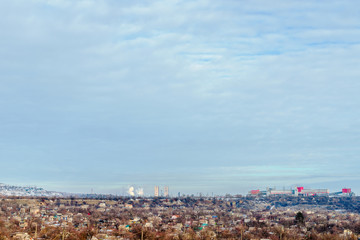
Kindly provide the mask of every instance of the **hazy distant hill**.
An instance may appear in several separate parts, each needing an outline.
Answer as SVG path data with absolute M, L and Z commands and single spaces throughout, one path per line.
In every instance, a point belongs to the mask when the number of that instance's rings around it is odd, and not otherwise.
M 33 186 L 16 186 L 8 185 L 0 183 L 0 195 L 7 196 L 31 196 L 35 197 L 39 196 L 39 197 L 43 196 L 48 197 L 60 197 L 66 195 L 63 193 L 51 191 L 48 191 L 42 188 L 37 187 Z

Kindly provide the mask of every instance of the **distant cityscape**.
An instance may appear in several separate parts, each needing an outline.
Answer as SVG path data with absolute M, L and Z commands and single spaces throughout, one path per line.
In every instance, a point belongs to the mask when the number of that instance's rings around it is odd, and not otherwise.
M 200 240 L 231 239 L 293 240 L 324 239 L 347 240 L 360 238 L 360 197 L 356 197 L 349 188 L 345 188 L 338 192 L 331 193 L 326 189 L 307 189 L 300 187 L 288 190 L 277 190 L 271 187 L 264 190 L 251 190 L 246 196 L 232 195 L 210 197 L 204 196 L 190 196 L 170 197 L 168 185 L 163 187 L 155 186 L 153 196 L 143 196 L 140 187 L 129 187 L 127 196 L 123 196 L 92 194 L 74 195 L 64 193 L 50 192 L 38 187 L 23 187 L 1 184 L 0 189 L 0 239 L 37 240 L 43 239 L 94 240 L 107 239 L 111 240 L 166 239 Z
M 74 193 L 51 191 L 45 190 L 44 188 L 33 186 L 17 186 L 0 183 L 0 196 L 9 196 L 32 197 L 71 197 L 69 196 L 81 197 L 112 196 L 144 197 L 145 197 L 143 187 L 138 187 L 130 186 L 127 191 L 125 195 L 104 194 L 88 193 Z M 351 188 L 343 188 L 338 191 L 332 192 L 328 189 L 319 189 L 305 188 L 299 185 L 298 187 L 278 189 L 275 187 L 268 187 L 264 190 L 257 189 L 255 190 L 250 190 L 247 195 L 250 196 L 255 196 L 259 197 L 264 196 L 280 195 L 293 196 L 327 196 L 331 197 L 336 196 L 351 197 L 356 195 L 352 192 Z M 188 196 L 197 197 L 193 194 L 189 195 L 181 194 L 179 191 L 175 196 L 170 194 L 169 186 L 163 186 L 155 185 L 153 195 L 148 195 L 155 197 L 163 197 L 167 198 L 172 197 L 183 197 Z M 198 197 L 205 197 L 200 192 Z

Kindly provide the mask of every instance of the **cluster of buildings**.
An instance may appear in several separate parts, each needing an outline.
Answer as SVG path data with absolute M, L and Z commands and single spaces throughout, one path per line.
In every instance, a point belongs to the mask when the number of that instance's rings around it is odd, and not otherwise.
M 122 198 L 114 200 L 38 198 L 36 199 L 2 198 L 0 202 L 0 219 L 3 223 L 4 229 L 0 224 L 0 233 L 14 239 L 58 239 L 63 236 L 78 240 L 86 230 L 94 239 L 142 239 L 166 239 L 213 239 L 217 238 L 248 239 L 277 239 L 288 236 L 296 237 L 296 239 L 308 239 L 314 234 L 327 234 L 331 231 L 333 238 L 327 239 L 339 239 L 337 237 L 358 237 L 360 233 L 360 216 L 358 212 L 360 208 L 360 200 L 355 198 L 305 197 L 294 198 L 284 195 L 275 195 L 270 198 L 233 197 L 213 198 Z M 302 223 L 296 221 L 297 212 L 302 212 L 304 218 Z M 352 212 L 344 209 L 347 205 L 359 209 Z
M 162 195 L 160 192 L 160 190 L 159 186 L 155 186 L 154 189 L 154 196 L 157 197 L 163 196 L 165 197 L 169 197 L 169 188 L 168 186 L 164 186 L 164 190 Z
M 301 186 L 300 187 L 296 187 L 291 189 L 284 190 L 279 190 L 275 188 L 266 188 L 268 189 L 262 191 L 258 189 L 256 190 L 251 190 L 248 195 L 256 196 L 256 195 L 260 196 L 281 195 L 302 196 L 352 196 L 354 195 L 350 188 L 343 188 L 342 191 L 338 192 L 330 193 L 329 189 L 307 189 Z

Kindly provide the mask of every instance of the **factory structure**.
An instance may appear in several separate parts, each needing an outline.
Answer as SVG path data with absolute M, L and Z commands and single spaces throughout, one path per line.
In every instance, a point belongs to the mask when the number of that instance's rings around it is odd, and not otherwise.
M 275 189 L 277 188 L 267 188 L 266 190 L 262 191 L 258 189 L 256 190 L 251 190 L 248 195 L 253 196 L 264 196 L 279 195 L 300 196 L 352 196 L 354 195 L 350 188 L 343 188 L 342 191 L 331 193 L 330 193 L 329 189 L 307 189 L 301 186 L 302 187 L 297 187 L 285 190 L 286 189 L 280 190 Z

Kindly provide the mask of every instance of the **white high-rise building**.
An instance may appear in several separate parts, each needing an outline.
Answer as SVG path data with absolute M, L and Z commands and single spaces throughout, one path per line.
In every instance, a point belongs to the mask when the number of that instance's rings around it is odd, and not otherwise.
M 170 187 L 166 186 L 164 188 L 164 196 L 167 197 L 169 196 L 169 188 Z
M 155 186 L 154 189 L 154 195 L 155 197 L 159 197 L 159 186 Z

